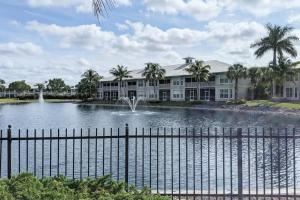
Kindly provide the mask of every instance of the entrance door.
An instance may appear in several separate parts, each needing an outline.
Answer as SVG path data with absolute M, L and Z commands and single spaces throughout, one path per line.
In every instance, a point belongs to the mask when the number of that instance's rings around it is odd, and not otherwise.
M 194 101 L 195 99 L 195 92 L 194 91 L 190 91 L 190 101 Z
M 210 99 L 210 91 L 208 90 L 205 91 L 205 96 L 204 97 L 205 101 L 209 101 Z
M 162 95 L 162 97 L 163 101 L 167 101 L 167 92 L 163 92 Z

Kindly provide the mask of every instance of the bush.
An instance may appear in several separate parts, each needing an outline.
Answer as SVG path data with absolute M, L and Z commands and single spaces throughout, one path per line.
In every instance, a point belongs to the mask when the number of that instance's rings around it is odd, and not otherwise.
M 231 100 L 226 102 L 227 105 L 241 105 L 246 103 L 246 100 L 244 99 L 239 99 L 235 100 Z
M 151 190 L 146 188 L 140 191 L 131 185 L 126 192 L 126 183 L 113 181 L 110 176 L 106 176 L 95 179 L 88 178 L 81 181 L 79 180 L 70 180 L 62 176 L 51 178 L 39 179 L 28 173 L 24 173 L 10 179 L 4 179 L 0 180 L 0 200 L 36 200 L 41 199 L 50 200 L 74 200 L 81 199 L 90 200 L 94 199 L 101 200 L 166 200 L 170 198 L 166 197 L 163 197 L 157 194 L 151 194 Z

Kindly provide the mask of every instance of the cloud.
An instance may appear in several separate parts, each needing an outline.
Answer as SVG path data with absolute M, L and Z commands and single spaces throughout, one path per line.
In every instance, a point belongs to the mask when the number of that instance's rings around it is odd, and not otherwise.
M 8 43 L 4 43 L 0 44 L 0 54 L 7 55 L 30 55 L 34 56 L 35 55 L 39 55 L 43 52 L 41 47 L 37 45 L 30 42 L 22 43 L 18 43 L 10 42 Z
M 293 24 L 300 24 L 300 14 L 292 14 L 294 15 L 290 15 L 288 19 L 288 23 Z
M 153 12 L 158 12 L 164 14 L 181 14 L 191 16 L 200 21 L 204 21 L 212 19 L 218 16 L 222 10 L 222 6 L 219 4 L 217 0 L 211 0 L 207 1 L 199 0 L 191 0 L 187 1 L 183 0 L 144 0 L 144 3 L 147 7 L 147 9 Z
M 27 0 L 27 4 L 32 7 L 71 7 L 75 8 L 76 11 L 82 13 L 91 13 L 92 11 L 92 1 L 90 0 Z M 131 5 L 131 0 L 114 0 L 114 1 L 116 4 L 116 6 L 127 6 Z

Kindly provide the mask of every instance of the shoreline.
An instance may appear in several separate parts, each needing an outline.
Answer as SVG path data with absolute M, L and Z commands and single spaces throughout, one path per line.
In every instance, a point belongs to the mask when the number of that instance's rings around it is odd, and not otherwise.
M 277 114 L 288 116 L 299 116 L 300 118 L 300 110 L 279 108 L 266 106 L 258 106 L 236 105 L 214 105 L 201 104 L 197 105 L 186 106 L 166 105 L 138 105 L 138 107 L 147 108 L 164 108 L 171 109 L 169 108 L 182 109 L 202 110 L 207 111 L 221 111 L 232 112 L 249 113 L 262 114 L 266 114 L 279 115 Z M 126 107 L 127 105 L 110 104 L 97 102 L 80 102 L 76 104 L 85 105 L 95 105 L 99 106 L 116 107 Z
M 0 105 L 13 105 L 24 104 L 33 103 L 37 103 L 40 101 L 38 100 L 23 100 L 13 99 L 9 99 L 5 101 L 1 101 L 1 98 L 0 100 Z M 47 103 L 71 103 L 80 102 L 80 100 L 72 99 L 45 99 L 44 101 Z

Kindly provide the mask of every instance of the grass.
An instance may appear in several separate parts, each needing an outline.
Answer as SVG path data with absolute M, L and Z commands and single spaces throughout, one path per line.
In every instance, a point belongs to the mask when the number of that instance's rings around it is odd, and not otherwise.
M 18 104 L 29 103 L 38 102 L 38 100 L 20 100 L 16 98 L 0 98 L 0 104 Z M 52 103 L 66 102 L 69 101 L 73 101 L 75 100 L 57 99 L 47 99 L 44 101 Z
M 261 106 L 270 107 L 280 108 L 289 109 L 295 109 L 299 110 L 300 108 L 300 102 L 273 102 L 269 100 L 250 100 L 252 101 L 248 101 L 244 104 L 250 107 L 257 107 Z

